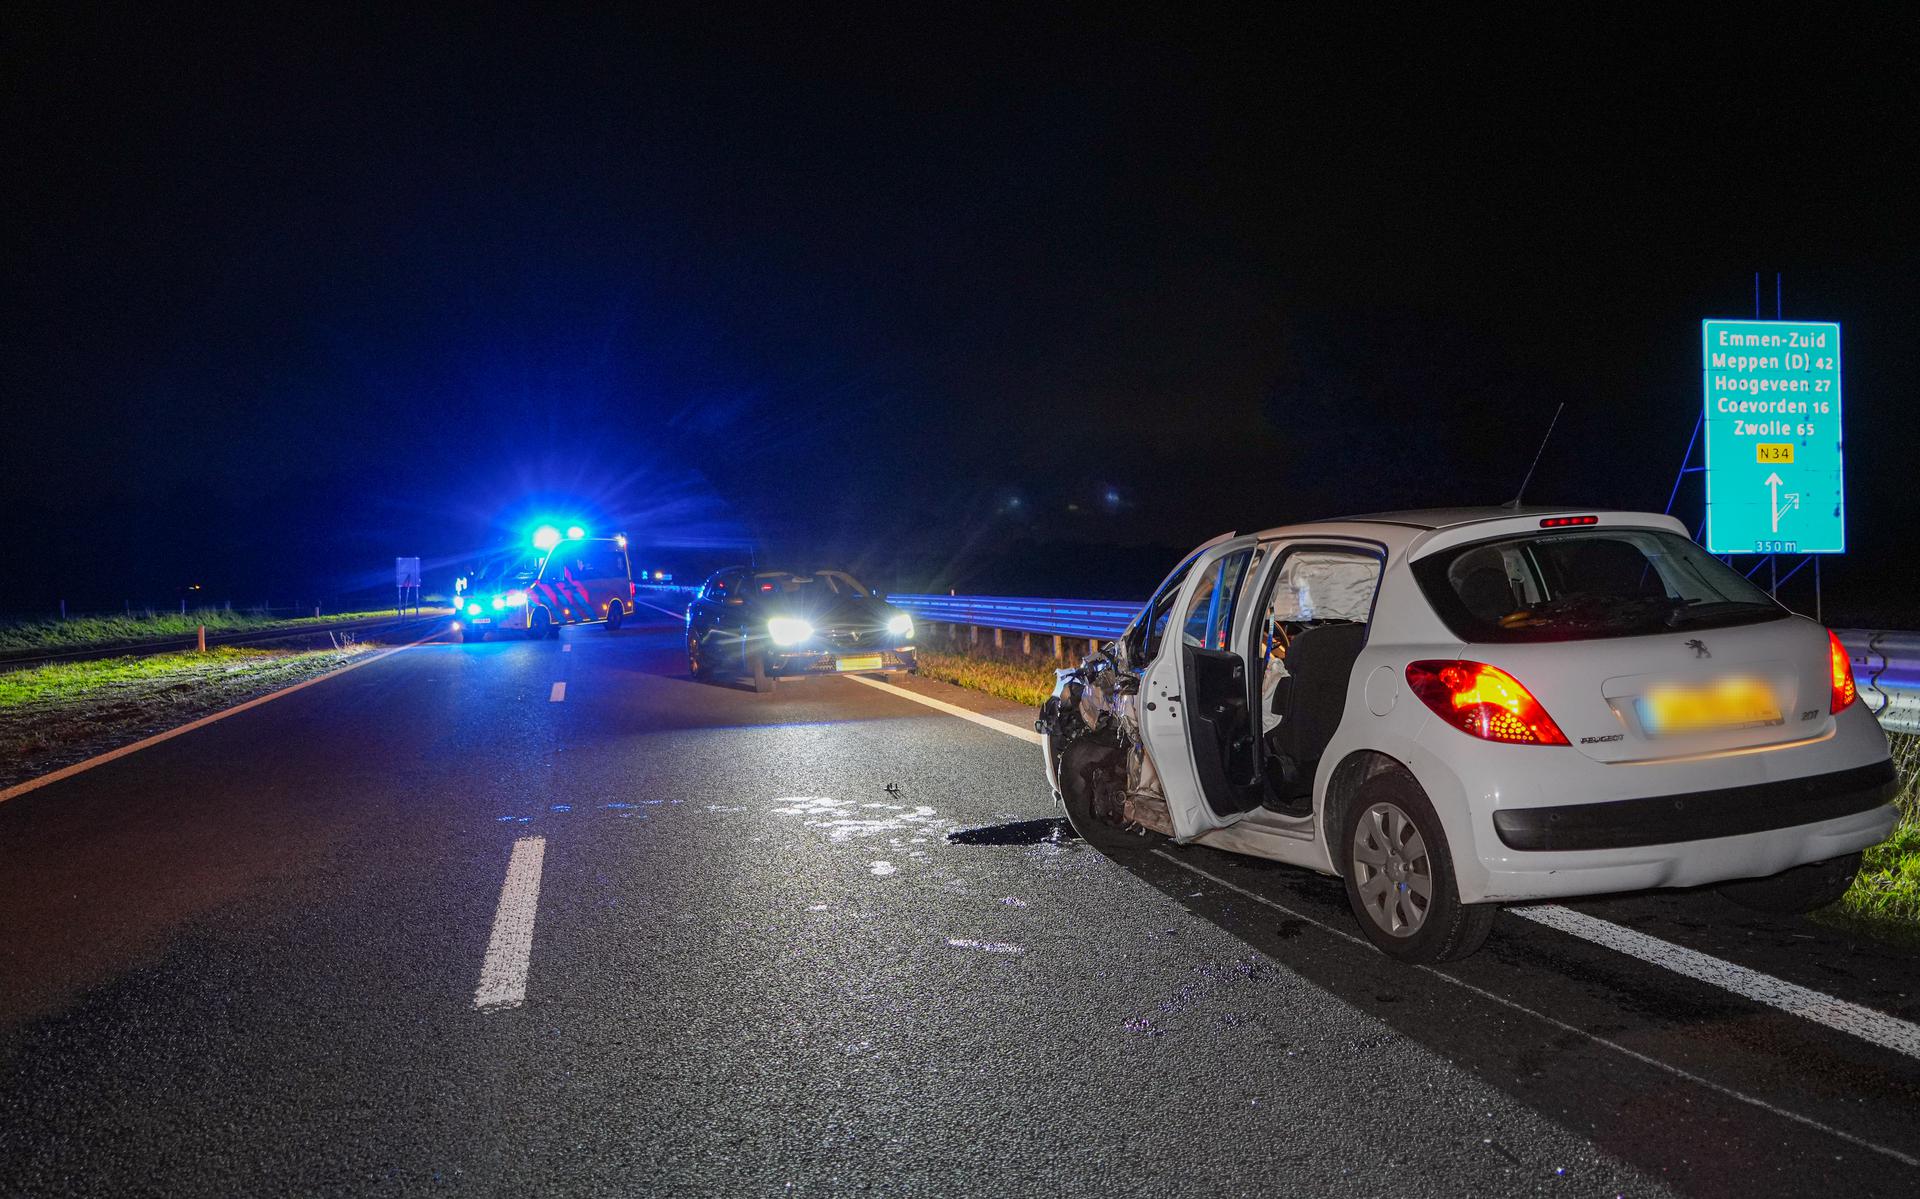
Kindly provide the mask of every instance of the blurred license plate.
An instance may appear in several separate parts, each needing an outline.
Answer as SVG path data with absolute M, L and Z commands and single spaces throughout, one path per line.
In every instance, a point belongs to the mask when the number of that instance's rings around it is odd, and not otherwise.
M 1782 716 L 1772 689 L 1767 684 L 1751 679 L 1726 679 L 1706 687 L 1654 687 L 1636 701 L 1636 710 L 1642 728 L 1651 737 L 1754 727 L 1781 723 Z
M 865 655 L 867 656 L 842 657 L 836 658 L 836 667 L 838 671 L 854 671 L 877 670 L 883 666 L 883 659 L 881 655 Z

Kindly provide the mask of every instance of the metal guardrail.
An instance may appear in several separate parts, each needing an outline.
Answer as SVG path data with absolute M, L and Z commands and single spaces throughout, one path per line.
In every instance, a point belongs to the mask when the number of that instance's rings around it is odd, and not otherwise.
M 1850 655 L 1861 700 L 1874 712 L 1886 730 L 1920 735 L 1920 631 L 1838 629 L 1834 631 Z
M 887 596 L 888 602 L 907 611 L 921 620 L 1081 638 L 1110 638 L 1118 635 L 1142 607 L 1142 602 L 979 596 L 897 594 Z
M 981 596 L 890 594 L 888 601 L 924 620 L 1060 636 L 1105 638 L 1117 636 L 1140 609 L 1143 602 Z M 1920 735 L 1920 631 L 1839 629 L 1835 631 L 1851 657 L 1861 699 L 1889 731 Z

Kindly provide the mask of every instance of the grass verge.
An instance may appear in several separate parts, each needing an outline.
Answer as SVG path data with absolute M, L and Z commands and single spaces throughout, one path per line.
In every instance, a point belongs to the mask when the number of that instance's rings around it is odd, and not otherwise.
M 67 620 L 37 620 L 0 623 L 0 652 L 17 652 L 136 644 L 145 641 L 193 635 L 203 623 L 210 633 L 250 632 L 288 626 L 316 624 L 314 617 L 275 617 L 265 613 L 222 609 L 209 609 L 179 613 L 161 613 L 152 615 L 79 617 Z M 392 615 L 392 609 L 330 614 L 318 618 L 319 625 Z
M 190 652 L 50 665 L 0 673 L 0 786 L 9 786 L 340 667 L 379 646 L 357 645 L 344 650 L 294 651 L 218 647 L 204 655 Z
M 919 672 L 926 677 L 966 687 L 1008 700 L 1037 707 L 1051 694 L 1055 683 L 1055 663 L 1043 660 L 1001 659 L 920 649 L 917 653 Z
M 1903 816 L 1887 840 L 1865 852 L 1862 868 L 1852 887 L 1839 903 L 1821 912 L 1817 918 L 1823 922 L 1856 929 L 1920 948 L 1920 736 L 1888 734 L 1902 785 L 1896 800 Z

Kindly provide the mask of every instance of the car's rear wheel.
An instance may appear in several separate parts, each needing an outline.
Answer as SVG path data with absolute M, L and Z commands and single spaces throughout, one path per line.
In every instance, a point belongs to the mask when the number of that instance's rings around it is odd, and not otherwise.
M 1467 905 L 1460 901 L 1445 832 L 1427 797 L 1410 775 L 1390 770 L 1369 780 L 1348 804 L 1340 838 L 1342 871 L 1350 904 L 1366 937 L 1385 954 L 1408 963 L 1429 963 L 1463 958 L 1477 950 L 1489 935 L 1497 909 L 1494 905 Z
M 553 635 L 557 630 L 553 627 L 549 615 L 543 607 L 535 610 L 530 614 L 528 635 L 529 639 L 542 639 Z
M 611 632 L 619 630 L 622 626 L 625 613 L 621 604 L 617 601 L 613 601 L 610 605 L 605 619 L 606 629 Z
M 687 642 L 687 652 L 690 675 L 696 681 L 710 681 L 713 677 L 713 670 L 706 660 L 704 645 L 699 637 L 689 631 Z
M 1812 912 L 1838 901 L 1850 888 L 1863 861 L 1860 852 L 1803 865 L 1772 876 L 1721 883 L 1716 888 L 1726 899 L 1749 909 L 1772 914 L 1802 914 Z

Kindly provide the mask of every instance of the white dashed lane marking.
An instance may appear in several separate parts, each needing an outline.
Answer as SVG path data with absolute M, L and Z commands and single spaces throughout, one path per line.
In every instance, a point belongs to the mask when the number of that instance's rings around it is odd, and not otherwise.
M 565 681 L 557 681 L 552 684 L 550 695 L 550 702 L 563 702 L 565 698 L 566 686 Z
M 514 842 L 474 1000 L 476 1011 L 518 1007 L 524 1003 L 544 856 L 545 838 L 536 836 Z
M 571 652 L 573 648 L 572 642 L 566 642 L 561 645 L 562 652 Z

